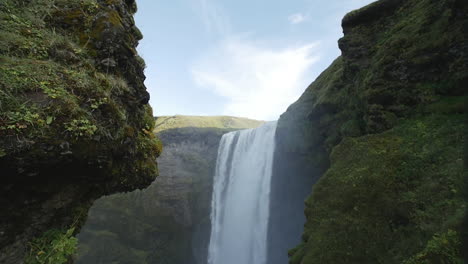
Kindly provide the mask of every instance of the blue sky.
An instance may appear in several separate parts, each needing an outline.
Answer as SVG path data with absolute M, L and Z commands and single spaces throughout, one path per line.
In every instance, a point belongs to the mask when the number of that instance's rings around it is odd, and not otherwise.
M 373 2 L 373 0 L 221 0 L 137 0 L 138 8 L 136 23 L 144 36 L 138 48 L 140 55 L 145 59 L 147 66 L 146 72 L 147 79 L 145 83 L 151 95 L 151 103 L 155 115 L 229 115 L 264 120 L 275 120 L 286 110 L 289 105 L 296 101 L 306 88 L 340 53 L 336 41 L 342 36 L 341 19 L 347 12 Z

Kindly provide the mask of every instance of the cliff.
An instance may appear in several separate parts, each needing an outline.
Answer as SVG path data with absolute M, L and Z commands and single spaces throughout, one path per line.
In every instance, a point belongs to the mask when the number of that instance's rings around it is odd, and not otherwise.
M 152 185 L 145 190 L 105 197 L 96 202 L 90 212 L 88 220 L 79 235 L 79 248 L 76 263 L 111 263 L 115 261 L 127 263 L 140 263 L 205 264 L 210 233 L 210 217 L 212 184 L 219 142 L 224 133 L 234 130 L 259 126 L 262 122 L 246 119 L 230 117 L 169 116 L 167 117 L 157 117 L 155 131 L 164 144 L 164 151 L 158 160 L 160 175 Z
M 338 43 L 343 54 L 312 83 L 299 100 L 288 108 L 279 120 L 277 134 L 277 154 L 293 161 L 291 179 L 314 178 L 321 176 L 306 201 L 305 213 L 307 220 L 300 245 L 290 251 L 290 263 L 461 263 L 463 237 L 468 237 L 462 223 L 466 212 L 466 171 L 463 167 L 463 145 L 466 141 L 466 112 L 468 73 L 468 2 L 461 0 L 381 0 L 346 15 L 342 22 L 344 36 Z M 297 168 L 307 168 L 302 172 Z
M 148 104 L 149 96 L 144 85 L 144 61 L 138 55 L 135 48 L 142 36 L 135 26 L 133 15 L 136 11 L 135 0 L 81 0 L 77 1 L 59 0 L 52 1 L 38 0 L 3 0 L 0 4 L 0 166 L 2 170 L 0 180 L 0 263 L 20 263 L 27 254 L 27 262 L 51 261 L 55 263 L 63 263 L 72 251 L 75 243 L 72 234 L 78 231 L 92 202 L 103 195 L 121 191 L 129 191 L 147 186 L 155 179 L 157 172 L 156 158 L 161 150 L 161 144 L 151 132 L 154 126 L 151 108 Z M 56 242 L 66 246 L 64 251 L 55 251 L 49 247 Z

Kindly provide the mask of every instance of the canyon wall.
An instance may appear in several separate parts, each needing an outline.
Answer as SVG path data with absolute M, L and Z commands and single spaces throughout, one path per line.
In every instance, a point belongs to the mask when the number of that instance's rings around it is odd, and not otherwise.
M 312 83 L 299 100 L 288 108 L 278 121 L 277 140 L 277 155 L 284 157 L 285 163 L 274 166 L 290 167 L 289 181 L 314 180 L 320 176 L 305 204 L 306 221 L 301 243 L 289 252 L 291 263 L 461 263 L 463 238 L 467 237 L 464 221 L 466 210 L 466 170 L 463 166 L 463 146 L 466 142 L 466 112 L 468 73 L 468 2 L 463 0 L 381 0 L 346 15 L 342 22 L 344 37 L 338 41 L 342 55 Z
M 124 263 L 206 264 L 211 225 L 210 217 L 214 170 L 215 169 L 219 143 L 223 134 L 235 130 L 259 126 L 262 122 L 242 118 L 224 117 L 169 116 L 156 118 L 155 132 L 164 144 L 164 151 L 158 160 L 160 175 L 152 185 L 145 190 L 105 197 L 97 201 L 90 211 L 88 220 L 79 235 L 79 248 L 76 263 L 110 263 L 118 261 Z

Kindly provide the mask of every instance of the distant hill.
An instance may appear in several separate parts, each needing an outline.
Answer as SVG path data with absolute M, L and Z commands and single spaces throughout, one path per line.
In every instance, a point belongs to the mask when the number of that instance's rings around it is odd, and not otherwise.
M 156 123 L 154 131 L 157 133 L 166 130 L 177 128 L 191 127 L 204 128 L 210 128 L 233 129 L 241 129 L 254 128 L 259 126 L 266 121 L 261 121 L 245 118 L 226 116 L 192 116 L 176 115 L 174 116 L 166 116 L 156 117 Z

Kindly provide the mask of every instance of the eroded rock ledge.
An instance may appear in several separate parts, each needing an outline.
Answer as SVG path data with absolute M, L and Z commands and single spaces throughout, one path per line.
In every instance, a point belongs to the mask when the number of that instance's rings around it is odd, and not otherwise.
M 90 204 L 102 195 L 122 191 L 129 191 L 148 186 L 157 176 L 156 157 L 160 155 L 161 145 L 151 132 L 154 126 L 151 108 L 148 104 L 149 96 L 144 85 L 144 61 L 138 55 L 135 48 L 142 37 L 132 18 L 137 6 L 133 0 L 82 0 L 78 1 L 58 0 L 53 1 L 33 0 L 16 1 L 6 0 L 0 3 L 0 151 L 1 183 L 0 192 L 0 263 L 20 263 L 26 253 L 32 239 L 51 229 L 65 230 L 73 226 L 77 232 L 87 214 Z

